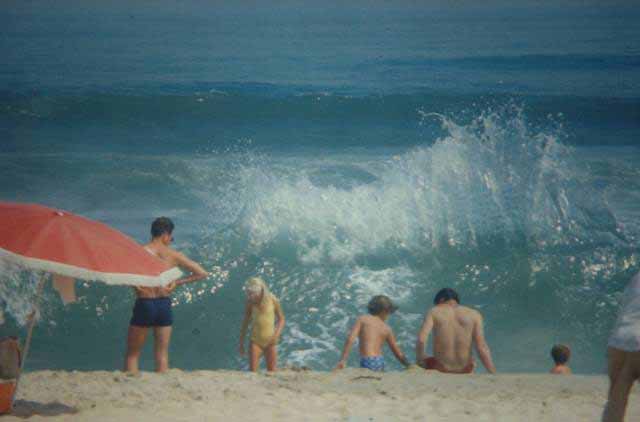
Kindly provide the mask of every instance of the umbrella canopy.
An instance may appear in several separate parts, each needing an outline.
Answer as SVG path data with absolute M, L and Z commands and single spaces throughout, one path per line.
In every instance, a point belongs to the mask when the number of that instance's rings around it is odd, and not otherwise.
M 44 271 L 68 277 L 100 281 L 110 284 L 149 286 L 162 286 L 181 276 L 179 268 L 171 268 L 165 263 L 147 251 L 131 238 L 106 225 L 65 211 L 49 208 L 41 205 L 0 202 L 0 257 L 29 269 Z

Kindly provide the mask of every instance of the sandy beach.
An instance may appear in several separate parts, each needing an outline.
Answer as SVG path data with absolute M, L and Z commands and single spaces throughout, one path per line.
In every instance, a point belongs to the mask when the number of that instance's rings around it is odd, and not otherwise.
M 444 375 L 415 368 L 404 372 L 376 373 L 359 369 L 347 369 L 338 373 L 284 370 L 274 374 L 227 371 L 200 371 L 186 372 L 175 369 L 166 374 L 143 373 L 139 376 L 130 376 L 120 372 L 83 372 L 43 371 L 26 374 L 13 416 L 3 416 L 2 421 L 40 420 L 53 421 L 186 421 L 223 420 L 244 421 L 267 420 L 297 421 L 304 420 L 390 421 L 406 420 L 453 421 L 599 421 L 607 387 L 607 379 L 602 376 L 573 376 L 565 377 L 542 374 L 473 375 L 469 376 Z M 632 395 L 627 421 L 640 420 L 640 396 L 637 389 Z

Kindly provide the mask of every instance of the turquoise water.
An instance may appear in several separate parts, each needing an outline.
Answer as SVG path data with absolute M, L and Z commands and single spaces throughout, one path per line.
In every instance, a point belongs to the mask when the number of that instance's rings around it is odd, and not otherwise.
M 2 66 L 0 74 L 0 200 L 44 203 L 101 220 L 144 242 L 152 219 L 163 214 L 176 221 L 176 247 L 215 273 L 209 281 L 179 290 L 174 299 L 175 325 L 171 365 L 187 369 L 247 367 L 235 352 L 243 307 L 242 283 L 249 275 L 262 274 L 282 302 L 288 320 L 280 349 L 282 363 L 328 370 L 336 363 L 347 329 L 372 295 L 387 294 L 401 306 L 390 322 L 404 351 L 411 356 L 421 318 L 439 287 L 450 286 L 460 291 L 463 302 L 483 311 L 487 334 L 499 371 L 548 371 L 551 344 L 562 342 L 572 346 L 574 371 L 599 374 L 605 369 L 604 349 L 622 288 L 639 266 L 640 50 L 639 7 L 622 3 L 523 3 L 518 7 L 497 2 L 418 5 L 413 3 L 297 4 L 236 6 L 198 2 L 159 2 L 150 5 L 64 3 L 66 7 L 45 7 L 43 2 L 10 2 L 0 13 Z M 128 288 L 79 284 L 80 303 L 65 307 L 48 291 L 29 364 L 31 369 L 120 369 L 133 298 Z M 0 298 L 7 321 L 1 333 L 16 334 L 29 308 L 27 298 L 34 276 L 3 273 Z M 142 367 L 153 368 L 149 349 Z

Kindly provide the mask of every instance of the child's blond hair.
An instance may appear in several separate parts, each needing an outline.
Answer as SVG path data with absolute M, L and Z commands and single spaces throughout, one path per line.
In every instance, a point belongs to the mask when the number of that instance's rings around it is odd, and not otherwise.
M 262 293 L 261 305 L 265 305 L 269 300 L 275 298 L 270 291 L 267 285 L 261 277 L 255 276 L 249 278 L 246 282 L 244 288 L 246 292 L 253 292 L 257 294 Z

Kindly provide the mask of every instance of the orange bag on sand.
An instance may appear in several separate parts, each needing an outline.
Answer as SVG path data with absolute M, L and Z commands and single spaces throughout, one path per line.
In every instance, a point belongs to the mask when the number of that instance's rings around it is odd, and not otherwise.
M 20 345 L 16 337 L 5 337 L 0 339 L 0 414 L 8 413 L 12 407 L 12 399 L 15 388 L 15 378 L 17 378 L 20 371 L 21 359 L 21 354 Z
M 12 405 L 12 401 L 13 393 L 15 389 L 15 381 L 0 381 L 0 415 L 10 412 Z

